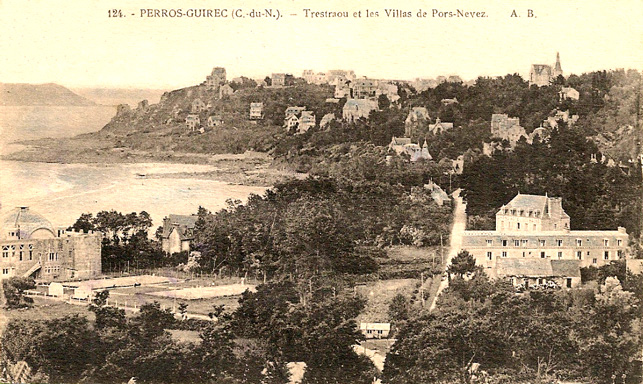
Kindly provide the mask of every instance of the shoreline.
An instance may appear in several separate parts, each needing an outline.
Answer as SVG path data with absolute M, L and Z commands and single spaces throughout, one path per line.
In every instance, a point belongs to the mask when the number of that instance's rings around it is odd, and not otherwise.
M 161 172 L 147 174 L 143 177 L 150 179 L 170 178 L 181 179 L 195 179 L 219 181 L 235 185 L 270 187 L 288 178 L 304 178 L 308 175 L 291 171 L 285 164 L 277 164 L 271 156 L 266 153 L 249 151 L 241 154 L 209 154 L 166 151 L 152 152 L 120 147 L 116 148 L 94 137 L 84 137 L 82 135 L 71 138 L 56 139 L 48 138 L 12 142 L 7 145 L 20 146 L 19 150 L 2 154 L 0 160 L 31 163 L 75 164 L 94 165 L 139 164 L 151 163 L 183 165 L 206 165 L 213 168 L 209 171 L 193 171 Z

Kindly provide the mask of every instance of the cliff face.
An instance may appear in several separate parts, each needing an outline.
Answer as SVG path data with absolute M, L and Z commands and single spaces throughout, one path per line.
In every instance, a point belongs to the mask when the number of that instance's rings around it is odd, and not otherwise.
M 0 86 L 0 106 L 92 106 L 97 105 L 92 101 L 76 94 L 63 86 L 51 83 L 47 84 L 20 84 L 2 83 Z

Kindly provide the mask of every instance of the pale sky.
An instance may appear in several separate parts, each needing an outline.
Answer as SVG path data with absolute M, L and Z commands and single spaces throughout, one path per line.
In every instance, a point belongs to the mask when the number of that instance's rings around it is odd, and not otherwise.
M 526 78 L 532 63 L 553 64 L 558 50 L 565 75 L 601 69 L 630 68 L 643 69 L 643 0 L 618 0 L 609 2 L 593 0 L 515 1 L 408 1 L 396 7 L 393 0 L 357 1 L 344 0 L 304 1 L 163 0 L 105 1 L 0 0 L 0 82 L 46 83 L 53 82 L 70 87 L 125 87 L 178 88 L 200 83 L 215 65 L 226 67 L 229 78 L 242 75 L 260 79 L 273 72 L 286 72 L 300 76 L 303 70 L 353 69 L 357 75 L 375 78 L 406 79 L 456 74 L 465 79 L 519 73 Z M 184 9 L 227 8 L 228 18 L 139 18 L 142 8 Z M 250 10 L 279 9 L 283 19 L 271 19 L 231 18 L 232 9 L 240 9 L 246 15 Z M 434 8 L 440 11 L 485 11 L 488 17 L 480 19 L 430 17 Z M 304 8 L 320 11 L 348 11 L 347 19 L 304 18 Z M 389 7 L 413 13 L 413 18 L 389 18 L 383 11 Z M 121 9 L 126 18 L 108 18 L 109 8 Z M 366 9 L 379 12 L 379 18 L 365 18 Z M 429 12 L 427 18 L 416 18 L 419 9 Z M 527 18 L 527 9 L 533 9 L 536 18 Z M 362 11 L 362 18 L 353 18 L 355 11 Z M 510 18 L 513 9 L 522 17 Z

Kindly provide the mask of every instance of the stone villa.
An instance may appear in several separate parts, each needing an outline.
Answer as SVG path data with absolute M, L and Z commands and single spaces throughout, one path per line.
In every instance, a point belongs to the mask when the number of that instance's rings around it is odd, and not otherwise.
M 0 259 L 0 279 L 16 276 L 32 277 L 39 281 L 58 281 L 74 279 L 84 279 L 95 278 L 101 274 L 101 249 L 102 233 L 96 232 L 87 233 L 55 229 L 46 218 L 26 207 L 19 207 L 9 212 L 0 223 L 0 245 L 2 252 Z
M 570 219 L 562 207 L 562 199 L 547 196 L 519 194 L 508 203 L 500 208 L 496 214 L 496 229 L 492 231 L 464 231 L 462 247 L 474 256 L 477 264 L 482 266 L 490 277 L 501 278 L 508 278 L 516 285 L 544 284 L 551 281 L 562 287 L 573 287 L 580 283 L 580 267 L 593 266 L 598 267 L 626 257 L 628 238 L 625 228 L 620 227 L 616 230 L 571 230 Z
M 198 217 L 197 215 L 183 215 L 171 214 L 163 219 L 163 228 L 161 236 L 163 251 L 171 254 L 185 251 L 189 252 L 191 243 L 194 238 L 193 233 Z

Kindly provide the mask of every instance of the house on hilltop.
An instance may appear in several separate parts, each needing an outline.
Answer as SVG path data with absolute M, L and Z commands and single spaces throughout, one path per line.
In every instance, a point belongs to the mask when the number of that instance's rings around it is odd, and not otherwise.
M 406 154 L 411 162 L 415 162 L 421 159 L 432 160 L 432 156 L 430 154 L 428 150 L 428 145 L 425 139 L 423 146 L 415 143 L 412 143 L 411 138 L 401 138 L 393 137 L 389 144 L 388 149 L 395 152 L 398 155 Z
M 547 86 L 551 84 L 551 82 L 559 76 L 563 75 L 562 67 L 561 66 L 559 52 L 556 55 L 556 62 L 553 66 L 544 64 L 532 64 L 530 72 L 529 83 L 531 85 L 543 86 Z
M 185 251 L 189 252 L 191 243 L 194 238 L 194 230 L 198 216 L 196 215 L 183 215 L 171 214 L 163 219 L 163 226 L 161 235 L 162 247 L 163 251 L 170 254 L 177 253 Z
M 218 91 L 219 87 L 226 82 L 226 72 L 225 68 L 221 67 L 214 67 L 210 75 L 206 77 L 206 81 L 205 84 L 208 89 Z

